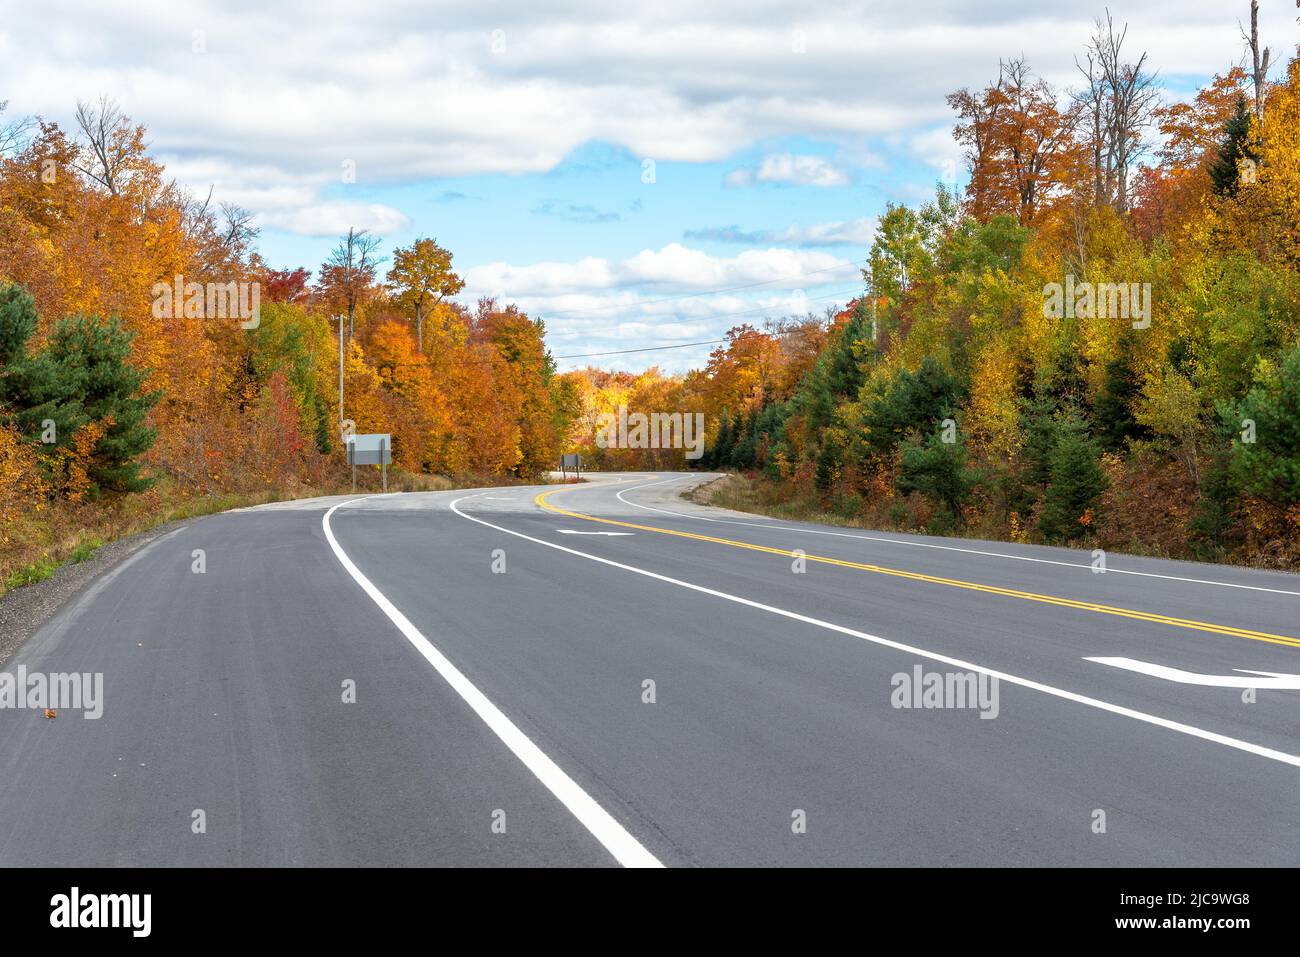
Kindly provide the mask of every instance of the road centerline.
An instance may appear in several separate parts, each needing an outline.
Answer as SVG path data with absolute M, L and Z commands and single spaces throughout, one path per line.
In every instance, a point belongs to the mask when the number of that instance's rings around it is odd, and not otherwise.
M 493 530 L 611 567 L 789 619 L 968 671 L 972 671 L 1057 698 L 1217 744 L 1300 769 L 1300 756 L 1144 712 L 926 649 L 690 582 L 535 537 L 485 520 L 462 511 L 458 505 L 472 496 L 465 496 L 451 501 L 449 509 L 460 517 Z
M 887 538 L 883 536 L 834 531 L 829 529 L 813 529 L 795 525 L 754 522 L 717 518 L 662 508 L 634 501 L 624 496 L 630 493 L 692 477 L 685 475 L 632 487 L 617 492 L 615 496 L 620 502 L 635 508 L 664 514 L 686 520 L 840 538 L 878 543 L 961 553 L 1005 560 L 1023 562 L 1089 571 L 1093 571 L 1093 564 L 1071 562 L 928 542 L 913 541 L 905 538 Z M 1300 591 L 1240 583 L 1162 574 L 1108 566 L 1105 574 L 1141 577 L 1186 583 L 1300 597 Z
M 547 501 L 548 497 L 564 488 L 542 491 L 534 499 L 535 504 L 544 510 L 570 518 L 651 532 L 841 567 L 915 581 L 1097 613 L 1122 617 L 1188 629 L 1300 648 L 1300 638 L 1245 629 L 1074 599 L 897 569 L 879 565 L 862 563 L 701 534 L 595 516 L 562 508 Z

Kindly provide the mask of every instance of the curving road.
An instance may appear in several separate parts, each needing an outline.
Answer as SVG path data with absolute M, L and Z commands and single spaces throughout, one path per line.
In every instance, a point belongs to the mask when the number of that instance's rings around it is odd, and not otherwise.
M 1300 576 L 1110 555 L 1102 573 L 1090 552 L 834 529 L 700 507 L 678 497 L 703 475 L 637 473 L 575 485 L 321 499 L 236 511 L 196 521 L 150 544 L 80 593 L 6 665 L 6 671 L 103 673 L 103 717 L 0 709 L 0 865 L 1175 865 L 1293 865 L 1300 854 Z M 991 697 L 934 708 L 903 682 L 965 675 Z

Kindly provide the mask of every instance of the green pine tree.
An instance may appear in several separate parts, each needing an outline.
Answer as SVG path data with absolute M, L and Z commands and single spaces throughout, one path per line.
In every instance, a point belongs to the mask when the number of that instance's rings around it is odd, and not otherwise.
M 69 446 L 72 436 L 90 420 L 80 405 L 57 381 L 57 371 L 47 355 L 29 353 L 29 341 L 37 328 L 38 316 L 34 300 L 23 287 L 11 284 L 0 289 L 0 404 L 7 416 L 28 441 L 43 447 L 44 451 Z M 44 442 L 52 435 L 54 442 Z
M 1059 405 L 1053 396 L 1046 394 L 1037 394 L 1021 401 L 1020 412 L 1021 429 L 1024 437 L 1018 456 L 1022 464 L 1021 481 L 1028 489 L 1040 489 L 1046 486 L 1050 478 L 1050 460 L 1058 435 L 1057 413 Z
M 144 424 L 145 417 L 161 396 L 161 392 L 141 393 L 145 375 L 129 363 L 131 336 L 115 318 L 106 323 L 82 315 L 57 322 L 46 346 L 34 355 L 28 353 L 28 342 L 36 327 L 36 309 L 29 294 L 13 284 L 0 290 L 0 405 L 27 439 L 47 450 L 71 446 L 76 432 L 88 423 L 101 423 L 105 428 L 90 454 L 87 470 L 91 493 L 141 491 L 152 483 L 140 475 L 138 458 L 154 443 L 155 431 Z M 45 441 L 53 431 L 54 442 Z
M 88 474 L 94 491 L 140 492 L 152 485 L 152 480 L 141 477 L 138 459 L 154 444 L 156 431 L 143 423 L 147 414 L 160 399 L 162 392 L 140 393 L 146 375 L 129 363 L 131 336 L 115 317 L 105 324 L 95 317 L 79 316 L 56 323 L 44 355 L 53 364 L 55 391 L 64 401 L 77 403 L 88 419 L 108 426 L 92 451 Z
M 888 458 L 909 434 L 927 435 L 935 431 L 944 419 L 954 417 L 961 400 L 960 383 L 935 359 L 927 357 L 915 373 L 903 369 L 891 380 L 882 383 L 864 395 L 862 420 L 865 430 L 863 441 L 872 454 L 883 459 Z
M 1232 485 L 1246 494 L 1280 505 L 1289 505 L 1300 502 L 1300 345 L 1284 355 L 1277 372 L 1255 388 L 1226 416 L 1228 428 L 1235 432 L 1228 468 Z
M 1128 440 L 1149 436 L 1151 432 L 1135 420 L 1132 408 L 1141 391 L 1141 386 L 1132 361 L 1132 334 L 1128 333 L 1120 339 L 1120 353 L 1107 365 L 1104 386 L 1092 410 L 1092 416 L 1098 439 L 1105 451 L 1120 451 Z
M 754 468 L 756 463 L 756 442 L 757 410 L 752 409 L 738 417 L 736 431 L 736 438 L 731 457 L 731 464 L 740 471 Z
M 837 472 L 841 462 L 841 453 L 839 447 L 833 439 L 827 439 L 823 444 L 816 458 L 814 481 L 816 488 L 823 492 L 829 492 L 834 483 Z
M 1049 541 L 1073 541 L 1085 533 L 1087 526 L 1081 520 L 1096 509 L 1097 503 L 1108 484 L 1100 462 L 1100 448 L 1096 440 L 1089 435 L 1084 420 L 1072 412 L 1059 420 L 1057 438 L 1049 459 L 1049 482 L 1046 490 L 1043 510 L 1039 523 L 1039 532 Z
M 1217 154 L 1209 169 L 1213 190 L 1218 196 L 1236 197 L 1240 184 L 1240 164 L 1243 159 L 1257 160 L 1248 147 L 1250 116 L 1244 97 L 1238 97 L 1234 114 L 1225 126 L 1224 136 L 1219 146 Z
M 898 490 L 905 495 L 915 491 L 934 501 L 944 513 L 945 522 L 960 522 L 961 508 L 968 498 L 973 484 L 972 477 L 966 466 L 966 449 L 959 435 L 954 442 L 943 442 L 941 431 L 937 431 L 924 440 L 914 435 L 903 445 Z
M 733 442 L 732 425 L 731 419 L 727 410 L 723 410 L 720 417 L 720 423 L 710 455 L 710 468 L 729 468 Z

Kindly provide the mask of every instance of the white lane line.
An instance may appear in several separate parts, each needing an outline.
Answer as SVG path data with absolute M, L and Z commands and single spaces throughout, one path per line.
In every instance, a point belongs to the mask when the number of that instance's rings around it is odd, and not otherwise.
M 330 518 L 337 509 L 362 501 L 364 497 L 336 504 L 325 513 L 322 522 L 325 535 L 336 557 L 348 572 L 398 629 L 509 749 L 606 849 L 625 867 L 663 867 L 662 863 L 642 845 L 535 744 L 412 624 L 404 615 L 359 569 L 341 548 L 331 529 Z
M 949 665 L 962 670 L 978 672 L 1021 687 L 1215 743 L 1295 767 L 1300 767 L 1300 756 L 1291 754 L 1073 692 L 998 670 L 850 628 L 830 622 L 685 581 L 543 540 L 486 521 L 461 511 L 458 506 L 467 496 L 451 501 L 450 510 L 470 521 L 540 545 L 649 578 L 876 644 Z
M 899 539 L 773 524 L 714 518 L 649 506 L 624 498 L 625 493 L 680 480 L 691 476 L 678 476 L 671 479 L 635 486 L 616 493 L 616 498 L 629 506 L 691 520 L 845 538 L 958 552 L 983 556 L 1081 569 L 1093 570 L 1092 565 L 953 546 Z M 1295 596 L 1300 597 L 1300 591 L 1295 591 L 1268 587 L 1120 569 L 1108 565 L 1105 574 L 1119 574 Z

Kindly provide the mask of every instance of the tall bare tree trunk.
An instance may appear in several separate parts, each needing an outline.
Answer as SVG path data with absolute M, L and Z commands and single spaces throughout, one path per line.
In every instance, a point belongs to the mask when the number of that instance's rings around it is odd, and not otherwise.
M 1250 34 L 1247 40 L 1252 55 L 1253 67 L 1253 80 L 1255 92 L 1255 112 L 1257 120 L 1262 123 L 1264 118 L 1266 77 L 1270 61 L 1270 49 L 1266 47 L 1261 51 L 1259 44 L 1258 31 L 1258 0 L 1251 0 L 1251 19 Z

